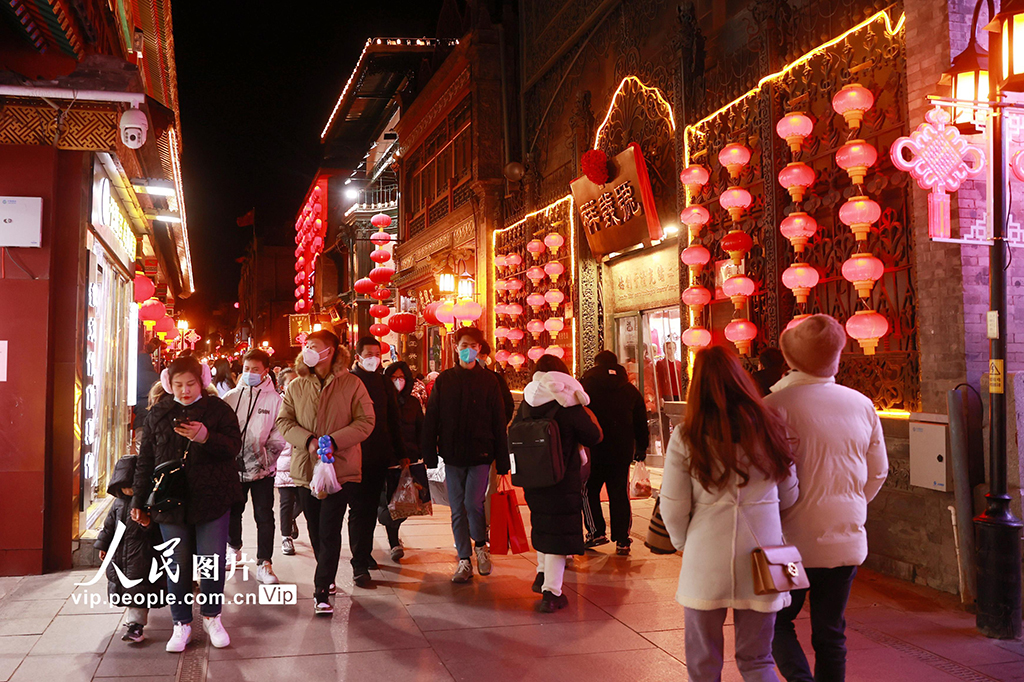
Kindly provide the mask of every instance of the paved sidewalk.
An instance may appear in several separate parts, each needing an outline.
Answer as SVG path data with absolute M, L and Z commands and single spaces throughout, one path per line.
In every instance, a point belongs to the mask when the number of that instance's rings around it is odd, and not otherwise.
M 133 646 L 119 640 L 122 611 L 74 602 L 86 593 L 105 595 L 105 580 L 88 588 L 73 585 L 92 576 L 82 571 L 21 578 L 0 578 L 0 681 L 83 682 L 113 678 L 145 682 L 301 679 L 305 682 L 370 679 L 412 681 L 547 680 L 562 682 L 591 679 L 666 682 L 686 679 L 682 608 L 673 601 L 680 558 L 651 555 L 637 539 L 632 557 L 617 557 L 610 545 L 576 559 L 565 577 L 570 607 L 548 616 L 532 611 L 537 598 L 529 589 L 536 569 L 533 555 L 496 557 L 492 576 L 475 576 L 469 585 L 453 585 L 449 579 L 455 565 L 446 507 L 437 506 L 434 517 L 407 521 L 401 532 L 409 553 L 400 566 L 384 559 L 385 551 L 375 553 L 381 569 L 374 572 L 375 589 L 354 588 L 345 548 L 333 619 L 312 616 L 312 554 L 302 529 L 295 557 L 275 556 L 274 566 L 283 583 L 298 584 L 298 604 L 288 606 L 226 605 L 223 620 L 233 640 L 230 649 L 214 650 L 202 639 L 180 656 L 162 650 L 171 628 L 168 609 L 152 612 L 145 643 Z M 848 612 L 850 653 L 848 681 L 1024 680 L 1024 644 L 988 640 L 975 633 L 972 616 L 959 610 L 954 597 L 864 571 L 860 572 Z M 636 537 L 642 536 L 653 503 L 634 503 Z M 242 582 L 240 572 L 229 585 L 228 595 L 256 593 L 254 578 Z M 249 513 L 245 526 L 246 550 L 254 547 L 255 529 Z M 740 680 L 730 656 L 723 680 Z M 801 638 L 809 646 L 807 619 L 800 621 Z M 387 543 L 381 531 L 376 544 L 383 550 Z M 727 633 L 727 654 L 731 654 L 731 633 Z

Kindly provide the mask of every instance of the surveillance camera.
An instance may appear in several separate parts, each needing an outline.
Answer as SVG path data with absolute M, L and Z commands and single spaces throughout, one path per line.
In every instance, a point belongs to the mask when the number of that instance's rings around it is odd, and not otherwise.
M 149 125 L 146 115 L 139 108 L 130 108 L 121 115 L 119 126 L 122 144 L 131 149 L 139 149 L 145 144 Z

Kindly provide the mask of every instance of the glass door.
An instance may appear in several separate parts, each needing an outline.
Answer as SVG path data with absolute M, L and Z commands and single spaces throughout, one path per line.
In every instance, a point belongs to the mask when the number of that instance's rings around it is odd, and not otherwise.
M 677 402 L 685 400 L 685 386 L 684 369 L 680 354 L 682 328 L 679 307 L 672 307 L 643 312 L 643 325 L 648 353 L 652 377 L 652 388 L 644 393 L 647 400 L 652 445 L 651 453 L 660 456 L 665 452 L 673 428 L 665 407 L 665 402 Z

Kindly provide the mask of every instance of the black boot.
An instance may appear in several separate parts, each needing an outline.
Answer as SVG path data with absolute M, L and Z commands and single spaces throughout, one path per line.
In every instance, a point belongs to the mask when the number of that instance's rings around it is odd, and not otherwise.
M 568 598 L 563 594 L 556 596 L 552 592 L 544 591 L 542 599 L 537 606 L 537 611 L 544 613 L 552 613 L 568 606 Z
M 544 581 L 544 572 L 538 572 L 532 585 L 532 591 L 538 594 L 542 594 L 542 589 Z

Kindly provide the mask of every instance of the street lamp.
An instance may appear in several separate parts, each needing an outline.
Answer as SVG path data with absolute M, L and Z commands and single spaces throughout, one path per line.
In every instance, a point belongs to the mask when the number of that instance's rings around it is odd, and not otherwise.
M 184 319 L 180 319 L 177 323 L 177 327 L 180 332 L 184 332 L 188 330 L 189 326 L 188 322 Z
M 951 67 L 942 76 L 940 84 L 950 85 L 953 100 L 984 103 L 989 99 L 990 82 L 989 71 L 989 53 L 977 41 L 977 24 L 982 3 L 978 2 L 975 8 L 971 25 L 970 42 L 967 48 L 953 59 Z M 977 124 L 983 121 L 984 111 L 975 107 L 954 105 L 952 114 L 953 122 L 962 134 L 974 134 L 978 132 Z M 987 0 L 990 17 L 994 14 L 992 0 Z
M 438 285 L 439 291 L 442 296 L 454 294 L 456 290 L 456 278 L 454 273 L 447 265 L 444 270 L 438 275 Z

